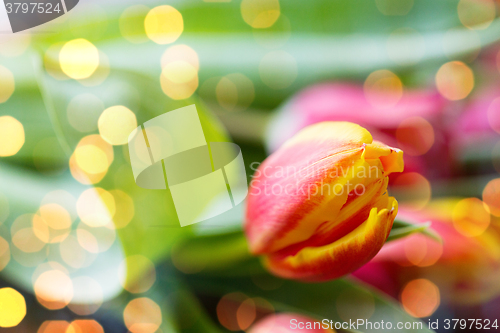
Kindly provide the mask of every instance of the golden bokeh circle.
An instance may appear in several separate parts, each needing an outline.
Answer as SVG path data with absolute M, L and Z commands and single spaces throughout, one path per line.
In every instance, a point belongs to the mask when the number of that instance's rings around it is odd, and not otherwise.
M 4 157 L 16 155 L 25 143 L 25 133 L 24 128 L 21 122 L 14 118 L 10 116 L 0 116 L 0 157 Z
M 183 19 L 181 13 L 173 7 L 168 5 L 163 5 L 151 9 L 146 16 L 144 23 L 145 32 L 149 39 L 158 44 L 167 44 L 175 42 L 181 35 L 184 29 Z
M 440 304 L 440 293 L 438 287 L 430 281 L 426 279 L 416 279 L 407 283 L 403 289 L 401 295 L 401 302 L 404 309 L 412 316 L 419 318 L 427 317 L 433 314 Z
M 460 61 L 452 61 L 442 65 L 436 74 L 435 80 L 437 89 L 441 95 L 447 99 L 452 101 L 464 99 L 468 96 L 474 87 L 475 84 L 473 71 L 464 63 Z
M 240 7 L 242 16 L 244 21 L 253 28 L 261 29 L 270 27 L 277 21 L 280 16 L 280 5 L 279 0 L 242 0 Z
M 122 145 L 127 143 L 130 133 L 137 128 L 137 120 L 135 115 L 131 110 L 124 106 L 119 105 L 105 109 L 99 118 L 98 123 L 99 132 L 104 140 L 113 145 Z
M 10 70 L 5 67 L 0 65 L 0 104 L 5 102 L 11 97 L 15 90 L 15 83 L 14 76 Z
M 146 297 L 137 298 L 129 302 L 124 311 L 124 322 L 129 331 L 133 333 L 155 333 L 159 328 L 162 322 L 162 317 L 161 310 L 157 303 Z
M 96 71 L 99 65 L 99 51 L 92 43 L 85 39 L 80 38 L 68 42 L 60 49 L 59 57 L 60 67 L 65 74 L 71 78 L 79 80 L 88 78 Z
M 0 327 L 8 328 L 17 326 L 24 318 L 26 314 L 26 303 L 24 297 L 17 291 L 11 288 L 2 288 L 0 291 Z

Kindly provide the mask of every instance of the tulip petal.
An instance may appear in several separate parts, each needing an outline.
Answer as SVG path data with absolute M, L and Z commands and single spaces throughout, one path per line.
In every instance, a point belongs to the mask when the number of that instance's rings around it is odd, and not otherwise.
M 340 239 L 328 245 L 317 247 L 307 247 L 301 250 L 295 255 L 284 258 L 279 254 L 271 254 L 266 257 L 265 262 L 270 271 L 277 275 L 288 278 L 302 279 L 308 281 L 321 281 L 336 278 L 352 272 L 373 258 L 382 247 L 391 230 L 392 224 L 397 213 L 397 203 L 392 196 L 389 200 L 389 207 L 378 211 L 376 207 L 371 209 L 368 219 L 352 232 L 346 235 Z
M 356 124 L 344 122 L 325 122 L 306 128 L 293 138 L 261 165 L 251 184 L 248 201 L 247 222 L 245 227 L 251 251 L 256 254 L 262 254 L 279 250 L 308 239 L 323 225 L 334 221 L 340 210 L 348 200 L 349 192 L 359 186 L 366 187 L 393 172 L 400 172 L 403 168 L 402 151 L 377 142 L 373 143 L 370 133 Z

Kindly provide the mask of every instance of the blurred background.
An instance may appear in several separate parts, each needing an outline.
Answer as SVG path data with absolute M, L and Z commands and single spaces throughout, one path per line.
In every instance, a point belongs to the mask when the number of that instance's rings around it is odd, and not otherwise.
M 265 316 L 287 311 L 319 319 L 424 322 L 424 330 L 407 329 L 403 332 L 426 331 L 428 321 L 440 320 L 439 332 L 451 332 L 442 325 L 445 319 L 461 319 L 454 331 L 481 331 L 467 319 L 479 319 L 493 331 L 497 330 L 500 310 L 500 23 L 495 0 L 325 0 L 293 1 L 263 0 L 81 1 L 74 10 L 45 25 L 19 33 L 0 32 L 0 288 L 0 315 L 1 331 L 51 333 L 68 332 L 212 332 L 247 331 Z M 405 172 L 390 177 L 390 192 L 401 203 L 399 217 L 419 223 L 431 221 L 442 242 L 417 234 L 387 244 L 372 261 L 347 278 L 312 285 L 271 277 L 249 253 L 242 229 L 244 204 L 207 222 L 180 229 L 170 192 L 140 189 L 135 183 L 130 165 L 127 135 L 140 124 L 163 113 L 195 103 L 208 141 L 233 141 L 241 147 L 249 180 L 260 162 L 303 127 L 322 121 L 352 121 L 368 129 L 376 139 L 405 151 Z

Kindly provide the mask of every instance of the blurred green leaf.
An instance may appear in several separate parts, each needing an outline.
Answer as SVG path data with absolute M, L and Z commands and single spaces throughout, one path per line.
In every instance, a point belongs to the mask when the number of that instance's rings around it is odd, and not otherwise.
M 301 314 L 322 320 L 326 318 L 335 322 L 340 322 L 359 319 L 367 319 L 372 322 L 391 322 L 394 329 L 397 322 L 418 322 L 422 323 L 422 329 L 402 329 L 398 332 L 430 332 L 425 323 L 421 322 L 404 312 L 396 302 L 367 286 L 353 280 L 341 279 L 323 283 L 304 283 L 287 280 L 282 280 L 266 274 L 259 274 L 249 277 L 215 277 L 196 275 L 186 276 L 187 280 L 197 293 L 221 297 L 223 295 L 233 292 L 242 292 L 250 297 L 262 297 L 271 303 L 275 308 L 277 312 L 289 312 Z M 381 330 L 363 328 L 359 327 L 360 332 L 377 332 Z
M 218 80 L 210 84 L 209 79 L 218 78 L 231 73 L 242 73 L 252 81 L 255 87 L 254 107 L 274 108 L 295 92 L 310 84 L 328 79 L 351 78 L 363 79 L 372 71 L 384 68 L 399 71 L 415 70 L 425 66 L 437 69 L 443 62 L 467 56 L 500 39 L 500 21 L 496 20 L 484 30 L 471 30 L 462 26 L 458 19 L 456 0 L 449 0 L 438 2 L 426 0 L 416 2 L 406 16 L 385 16 L 377 9 L 375 2 L 314 0 L 306 3 L 295 1 L 281 4 L 281 17 L 273 27 L 266 29 L 253 29 L 242 20 L 239 2 L 216 4 L 197 1 L 187 1 L 173 5 L 183 14 L 185 30 L 175 44 L 186 44 L 197 52 L 200 60 L 199 91 L 206 99 L 215 101 L 215 87 Z M 100 34 L 88 37 L 103 52 L 108 56 L 112 69 L 147 75 L 158 82 L 161 71 L 160 58 L 169 46 L 158 45 L 150 41 L 135 46 L 121 36 L 118 26 L 121 12 L 117 7 L 109 11 L 106 28 Z M 282 89 L 271 89 L 261 80 L 260 65 L 264 56 L 277 50 L 284 51 L 294 59 L 297 77 L 289 87 Z M 52 44 L 73 39 L 76 31 L 84 32 L 92 29 L 87 17 L 80 22 L 76 16 L 71 23 L 71 29 L 64 29 L 65 24 L 55 27 L 60 33 L 37 39 L 37 44 L 43 52 Z M 283 61 L 280 57 L 269 68 L 282 68 Z M 419 56 L 407 49 L 419 45 Z M 139 20 L 145 14 L 137 13 Z M 97 14 L 96 21 L 101 18 Z
M 442 243 L 442 239 L 438 233 L 431 229 L 432 222 L 421 223 L 417 223 L 400 219 L 396 219 L 393 224 L 391 231 L 387 240 L 387 242 L 392 241 L 409 236 L 416 233 L 420 233 L 432 239 Z

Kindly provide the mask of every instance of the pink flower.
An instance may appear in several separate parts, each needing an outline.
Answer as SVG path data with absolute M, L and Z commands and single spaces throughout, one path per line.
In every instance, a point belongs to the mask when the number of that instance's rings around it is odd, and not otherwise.
M 267 131 L 267 146 L 269 151 L 274 151 L 300 130 L 309 125 L 325 121 L 347 121 L 357 123 L 371 132 L 374 139 L 405 151 L 405 172 L 416 172 L 426 175 L 438 176 L 447 175 L 449 167 L 448 162 L 447 139 L 443 130 L 446 118 L 444 114 L 448 102 L 435 91 L 427 90 L 404 90 L 401 99 L 396 103 L 383 108 L 379 108 L 367 99 L 363 86 L 349 83 L 323 83 L 307 88 L 296 95 L 284 105 L 271 123 Z M 432 133 L 428 133 L 417 127 L 417 131 L 408 132 L 408 128 L 400 128 L 403 122 L 410 122 L 416 119 L 422 119 L 429 124 Z M 425 155 L 421 151 L 411 155 L 412 145 L 419 145 L 421 141 L 429 138 L 433 141 L 425 143 L 431 146 L 424 149 L 430 148 Z M 408 142 L 398 142 L 397 133 L 399 127 L 401 134 L 407 129 Z

